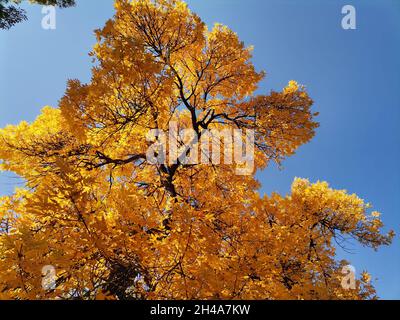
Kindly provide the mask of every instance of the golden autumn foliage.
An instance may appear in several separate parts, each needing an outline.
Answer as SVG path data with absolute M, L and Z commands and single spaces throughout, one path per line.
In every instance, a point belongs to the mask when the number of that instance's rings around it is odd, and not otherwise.
M 0 148 L 1 170 L 14 172 L 25 180 L 25 187 L 17 189 L 13 195 L 0 198 L 0 298 L 7 299 L 297 299 L 368 299 L 374 297 L 374 290 L 366 273 L 357 281 L 355 290 L 346 290 L 341 286 L 343 262 L 335 261 L 335 242 L 344 237 L 350 237 L 373 249 L 390 243 L 394 233 L 381 234 L 382 223 L 377 212 L 370 212 L 370 206 L 358 197 L 341 190 L 332 190 L 326 182 L 311 183 L 305 179 L 295 179 L 289 195 L 260 196 L 259 183 L 254 176 L 256 170 L 264 169 L 273 161 L 279 163 L 312 138 L 318 125 L 311 110 L 312 102 L 304 87 L 292 81 L 281 91 L 259 96 L 253 95 L 265 73 L 256 71 L 251 61 L 252 53 L 228 27 L 217 24 L 210 30 L 183 2 L 176 0 L 116 0 L 116 14 L 102 29 L 96 31 L 97 41 L 92 53 L 94 64 L 91 81 L 86 85 L 71 79 L 58 108 L 45 107 L 36 121 L 0 129 Z M 255 131 L 255 169 L 252 175 L 236 175 L 234 165 L 149 164 L 146 159 L 147 135 L 152 128 L 167 131 L 172 119 L 191 127 L 200 137 L 203 129 L 224 128 L 251 129 Z M 55 287 L 47 290 L 42 288 L 42 267 L 49 265 L 54 266 L 57 278 Z

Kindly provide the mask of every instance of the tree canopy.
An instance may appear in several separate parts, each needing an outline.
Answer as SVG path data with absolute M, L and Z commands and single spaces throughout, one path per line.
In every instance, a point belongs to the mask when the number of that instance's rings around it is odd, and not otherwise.
M 374 249 L 391 243 L 393 232 L 383 235 L 380 214 L 361 198 L 344 190 L 334 190 L 325 182 L 312 183 L 306 179 L 295 179 L 288 195 L 261 195 L 255 173 L 273 162 L 280 163 L 313 137 L 318 126 L 306 88 L 292 80 L 282 90 L 263 95 L 255 95 L 258 84 L 265 76 L 252 65 L 252 47 L 247 47 L 231 29 L 219 23 L 210 28 L 180 0 L 116 0 L 116 15 L 96 32 L 97 42 L 91 54 L 94 60 L 91 82 L 85 84 L 76 79 L 68 81 L 67 89 L 57 108 L 46 106 L 34 122 L 8 126 L 0 131 L 0 148 L 1 170 L 14 172 L 25 180 L 25 186 L 16 189 L 14 194 L 0 198 L 0 298 L 9 299 L 351 299 L 368 299 L 376 297 L 367 273 L 357 280 L 354 291 L 342 287 L 342 267 L 348 262 L 336 260 L 335 248 L 350 238 Z M 171 121 L 195 131 L 199 138 L 206 129 L 246 129 L 255 131 L 254 170 L 250 175 L 236 175 L 237 164 L 188 164 L 178 160 L 174 163 L 149 163 L 146 153 L 151 143 L 148 138 L 149 129 L 160 129 L 168 132 Z M 42 268 L 49 265 L 55 266 L 56 282 L 53 288 L 42 288 Z

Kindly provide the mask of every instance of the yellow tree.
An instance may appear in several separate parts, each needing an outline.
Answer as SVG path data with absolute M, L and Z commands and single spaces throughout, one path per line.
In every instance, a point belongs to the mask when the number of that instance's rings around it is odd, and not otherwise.
M 116 14 L 102 29 L 96 31 L 97 41 L 92 53 L 94 64 L 91 81 L 86 85 L 72 79 L 58 108 L 45 107 L 39 117 L 31 124 L 25 122 L 0 130 L 0 149 L 1 169 L 14 172 L 25 180 L 25 187 L 17 189 L 13 195 L 0 198 L 0 297 L 6 299 L 293 299 L 366 299 L 375 297 L 367 272 L 357 281 L 353 290 L 341 286 L 344 262 L 335 260 L 335 242 L 350 237 L 371 248 L 389 244 L 394 234 L 381 234 L 382 221 L 363 200 L 342 190 L 333 190 L 324 182 L 311 183 L 304 179 L 295 179 L 290 195 L 260 196 L 255 171 L 265 169 L 272 161 L 279 163 L 312 138 L 318 125 L 311 110 L 312 102 L 304 87 L 292 81 L 281 91 L 259 96 L 253 94 L 264 74 L 256 71 L 251 61 L 251 48 L 246 48 L 237 35 L 225 26 L 217 24 L 210 30 L 183 2 L 176 0 L 119 0 L 115 2 Z M 187 163 L 170 150 L 166 154 L 172 161 L 149 161 L 149 149 L 156 143 L 161 145 L 160 135 L 148 135 L 156 129 L 171 134 L 171 121 L 181 128 L 191 128 L 198 139 L 208 130 L 248 130 L 254 133 L 254 167 L 250 174 L 237 174 L 243 164 Z M 54 283 L 47 287 L 43 280 L 44 266 L 52 266 L 55 272 Z M 183 155 L 193 154 L 196 145 L 190 142 Z M 224 141 L 226 158 L 234 150 Z

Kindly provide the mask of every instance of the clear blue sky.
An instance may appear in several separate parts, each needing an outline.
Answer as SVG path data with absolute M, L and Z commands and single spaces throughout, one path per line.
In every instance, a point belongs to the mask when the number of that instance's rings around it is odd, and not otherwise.
M 315 102 L 314 110 L 320 112 L 318 119 L 321 125 L 314 140 L 301 148 L 296 155 L 285 161 L 283 170 L 269 168 L 258 176 L 265 192 L 288 192 L 294 177 L 306 177 L 313 181 L 326 180 L 334 187 L 354 192 L 374 205 L 375 209 L 382 212 L 385 225 L 400 234 L 399 222 L 400 168 L 400 1 L 378 0 L 363 1 L 307 0 L 302 1 L 276 0 L 188 0 L 190 7 L 210 25 L 220 22 L 232 28 L 246 44 L 255 46 L 254 61 L 258 69 L 266 70 L 268 75 L 259 92 L 269 92 L 272 88 L 280 89 L 292 78 L 306 85 Z M 34 120 L 43 105 L 55 106 L 64 93 L 67 78 L 74 78 L 87 82 L 90 77 L 90 59 L 87 54 L 95 42 L 93 30 L 102 26 L 113 14 L 113 0 L 77 0 L 78 7 L 57 11 L 57 28 L 54 32 L 41 29 L 41 6 L 26 6 L 30 20 L 8 31 L 0 31 L 0 127 L 23 120 Z M 340 257 L 350 260 L 358 272 L 366 269 L 372 273 L 379 296 L 388 299 L 400 299 L 400 241 L 397 235 L 392 246 L 383 248 L 376 252 L 353 245 L 353 254 L 339 252 Z M 357 9 L 357 30 L 342 30 L 341 25 L 341 7 L 346 4 L 352 4 Z M 17 181 L 9 173 L 0 176 L 0 194 L 10 193 Z

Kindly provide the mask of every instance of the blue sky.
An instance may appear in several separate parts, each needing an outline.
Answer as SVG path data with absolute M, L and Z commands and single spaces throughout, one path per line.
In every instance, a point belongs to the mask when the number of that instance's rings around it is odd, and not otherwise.
M 218 21 L 235 30 L 246 44 L 254 46 L 254 62 L 257 68 L 267 70 L 267 76 L 260 87 L 260 93 L 282 88 L 291 78 L 305 85 L 315 102 L 314 110 L 320 112 L 318 119 L 321 125 L 315 138 L 284 162 L 283 169 L 271 167 L 258 175 L 263 192 L 288 193 L 293 177 L 305 177 L 312 181 L 327 180 L 333 187 L 353 192 L 374 205 L 374 209 L 382 212 L 386 230 L 393 229 L 400 235 L 399 221 L 400 175 L 399 163 L 400 151 L 400 2 L 395 0 L 346 0 L 300 0 L 188 0 L 190 6 L 209 26 Z M 24 120 L 32 121 L 44 105 L 56 106 L 64 92 L 67 78 L 77 78 L 85 82 L 90 79 L 91 58 L 87 55 L 95 42 L 93 30 L 102 26 L 113 14 L 113 0 L 77 0 L 78 7 L 57 11 L 57 27 L 54 31 L 41 29 L 41 6 L 26 6 L 30 21 L 18 25 L 10 31 L 0 31 L 0 127 Z M 349 259 L 358 271 L 367 270 L 372 274 L 379 296 L 386 299 L 400 299 L 400 243 L 398 235 L 390 247 L 383 247 L 377 252 L 351 244 L 352 254 L 339 251 L 339 257 Z M 341 8 L 347 4 L 354 5 L 357 15 L 357 30 L 343 30 L 341 26 Z M 18 181 L 8 173 L 0 175 L 0 194 L 10 194 Z

